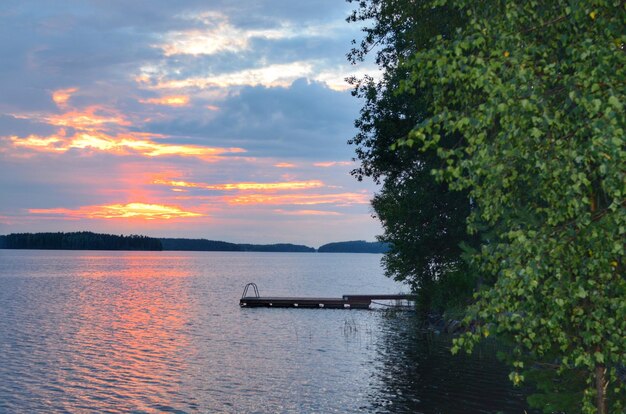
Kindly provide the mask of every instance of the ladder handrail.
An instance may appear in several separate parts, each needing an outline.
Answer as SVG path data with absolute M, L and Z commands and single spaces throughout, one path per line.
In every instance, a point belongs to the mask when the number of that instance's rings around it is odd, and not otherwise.
M 256 284 L 254 283 L 247 283 L 245 287 L 242 295 L 242 299 L 247 297 L 248 288 L 251 287 L 253 288 L 254 293 L 256 298 L 260 297 L 258 288 Z

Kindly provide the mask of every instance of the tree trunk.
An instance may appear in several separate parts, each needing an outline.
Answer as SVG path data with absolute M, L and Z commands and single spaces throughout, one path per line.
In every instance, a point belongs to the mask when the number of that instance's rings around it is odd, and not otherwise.
M 596 365 L 595 372 L 596 387 L 597 399 L 597 414 L 607 414 L 606 393 L 607 386 L 606 375 L 606 367 L 603 365 Z
M 607 384 L 606 375 L 606 367 L 602 364 L 598 364 L 595 368 L 596 395 L 597 397 L 597 414 L 607 414 L 606 395 Z M 590 208 L 592 215 L 596 210 L 597 207 L 596 202 L 596 193 L 592 189 L 590 199 L 591 203 Z M 596 352 L 600 352 L 600 347 L 596 347 Z

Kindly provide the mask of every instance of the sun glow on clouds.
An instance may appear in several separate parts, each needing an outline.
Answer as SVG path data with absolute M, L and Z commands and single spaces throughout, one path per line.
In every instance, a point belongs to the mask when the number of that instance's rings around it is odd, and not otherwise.
M 342 215 L 341 213 L 332 211 L 312 210 L 288 210 L 276 209 L 272 211 L 283 215 L 306 216 L 338 216 Z
M 194 157 L 213 162 L 218 160 L 226 154 L 243 153 L 245 149 L 234 147 L 228 148 L 155 142 L 155 138 L 168 138 L 164 135 L 132 131 L 122 132 L 135 125 L 127 117 L 116 110 L 98 105 L 92 105 L 82 109 L 72 109 L 60 114 L 15 114 L 14 118 L 32 120 L 58 127 L 57 133 L 46 136 L 32 134 L 26 137 L 10 136 L 0 137 L 0 141 L 8 140 L 14 147 L 38 152 L 63 153 L 76 149 L 98 151 L 119 155 L 138 155 L 146 157 L 173 156 Z M 190 101 L 186 95 L 159 97 L 154 103 L 173 106 L 185 105 Z M 59 90 L 56 100 L 65 104 L 70 94 L 69 90 Z
M 52 96 L 53 101 L 60 107 L 66 106 L 68 101 L 73 94 L 79 90 L 76 88 L 68 88 L 66 89 L 61 89 L 53 91 Z
M 154 184 L 158 184 L 167 185 L 175 187 L 200 188 L 204 189 L 229 191 L 230 190 L 265 190 L 269 191 L 282 190 L 297 190 L 319 188 L 325 186 L 320 180 L 299 181 L 283 182 L 265 183 L 247 182 L 220 184 L 193 183 L 182 181 L 171 181 L 158 179 L 153 181 Z
M 234 196 L 223 198 L 227 203 L 233 205 L 309 205 L 332 204 L 343 206 L 347 206 L 355 204 L 369 204 L 369 195 L 362 193 L 341 193 L 337 194 L 302 194 L 280 195 L 256 194 Z
M 286 162 L 282 162 L 274 164 L 274 167 L 281 168 L 295 168 L 296 166 L 295 164 Z
M 83 110 L 74 110 L 58 115 L 47 115 L 40 118 L 51 125 L 65 127 L 70 127 L 88 130 L 99 128 L 109 125 L 114 126 L 131 126 L 132 124 L 125 116 L 114 110 L 102 107 L 97 105 L 87 107 Z M 37 116 L 31 117 L 37 119 Z
M 73 109 L 60 114 L 45 114 L 37 113 L 15 114 L 9 114 L 16 119 L 33 120 L 39 122 L 46 123 L 53 126 L 64 127 L 70 127 L 85 130 L 92 130 L 100 128 L 113 127 L 127 127 L 133 124 L 126 116 L 115 110 L 98 105 L 91 105 L 82 110 Z
M 111 219 L 132 219 L 155 220 L 166 220 L 178 218 L 200 217 L 204 214 L 182 210 L 180 207 L 155 204 L 131 203 L 126 204 L 118 204 L 95 206 L 86 206 L 75 209 L 55 208 L 57 209 L 29 209 L 29 213 L 45 215 L 57 215 L 72 218 Z
M 353 163 L 349 161 L 333 161 L 331 162 L 321 162 L 313 163 L 313 166 L 318 167 L 325 168 L 337 166 L 345 166 L 352 165 Z
M 139 100 L 140 103 L 158 105 L 177 107 L 187 106 L 189 104 L 190 100 L 189 96 L 183 95 L 173 95 L 171 96 L 162 96 L 164 97 L 145 99 Z
M 178 156 L 195 157 L 210 161 L 216 161 L 221 156 L 231 153 L 242 153 L 246 151 L 241 148 L 225 148 L 190 145 L 180 145 L 159 143 L 147 138 L 142 134 L 137 135 L 132 133 L 109 135 L 102 132 L 82 132 L 69 137 L 60 134 L 44 137 L 35 135 L 31 135 L 25 138 L 14 136 L 8 137 L 14 146 L 34 150 L 40 152 L 50 152 L 63 153 L 73 149 L 89 149 L 121 155 L 128 155 L 135 154 L 148 157 L 169 156 Z

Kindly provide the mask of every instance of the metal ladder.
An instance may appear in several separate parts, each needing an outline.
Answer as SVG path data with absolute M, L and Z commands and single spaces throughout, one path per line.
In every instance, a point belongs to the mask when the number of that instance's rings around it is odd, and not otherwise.
M 242 295 L 242 299 L 248 297 L 247 295 L 249 287 L 252 287 L 253 289 L 254 294 L 256 298 L 260 297 L 258 288 L 256 284 L 254 283 L 247 283 L 245 287 Z

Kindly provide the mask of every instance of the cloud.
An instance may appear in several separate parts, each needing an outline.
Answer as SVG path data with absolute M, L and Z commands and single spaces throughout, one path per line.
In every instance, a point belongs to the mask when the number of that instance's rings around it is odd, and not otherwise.
M 265 21 L 265 27 L 255 27 L 237 26 L 233 24 L 228 16 L 221 12 L 213 11 L 181 15 L 182 19 L 196 24 L 192 29 L 170 31 L 163 35 L 163 41 L 155 46 L 163 51 L 165 56 L 188 55 L 196 56 L 201 55 L 213 55 L 224 52 L 237 53 L 249 52 L 261 41 L 267 41 L 271 43 L 287 39 L 298 39 L 300 44 L 305 46 L 310 43 L 310 39 L 324 39 L 326 44 L 337 38 L 337 32 L 345 31 L 346 26 L 343 18 L 334 21 L 316 22 L 303 25 L 284 21 Z
M 30 134 L 24 138 L 16 135 L 0 136 L 0 143 L 8 143 L 14 148 L 40 152 L 65 153 L 71 150 L 101 151 L 119 155 L 140 155 L 146 157 L 175 156 L 200 158 L 206 161 L 216 161 L 226 154 L 238 154 L 246 152 L 243 148 L 233 147 L 214 147 L 203 145 L 196 145 L 156 142 L 155 139 L 164 139 L 164 135 L 127 130 L 134 124 L 129 118 L 117 110 L 97 105 L 93 105 L 83 109 L 72 108 L 59 114 L 37 113 L 15 114 L 11 117 L 15 119 L 35 120 L 58 128 L 55 133 L 47 135 Z M 172 105 L 188 102 L 188 98 L 181 96 L 168 96 L 162 98 L 165 105 Z M 71 92 L 64 90 L 57 94 L 57 99 L 62 107 L 66 108 Z M 6 148 L 0 147 L 0 152 L 9 152 Z
M 158 98 L 140 99 L 139 102 L 146 104 L 160 105 L 176 107 L 186 106 L 189 105 L 190 100 L 189 96 L 183 95 L 170 95 L 168 96 L 163 96 Z
M 272 211 L 283 215 L 306 216 L 341 216 L 342 214 L 338 212 L 331 211 L 315 210 L 288 210 L 276 209 Z
M 332 204 L 340 206 L 349 206 L 355 204 L 369 204 L 369 195 L 361 193 L 350 193 L 326 194 L 301 194 L 279 195 L 257 194 L 229 196 L 223 198 L 226 203 L 233 205 L 311 205 Z
M 170 119 L 156 120 L 147 124 L 146 129 L 152 132 L 174 136 L 194 137 L 207 145 L 216 145 L 226 140 L 239 147 L 245 148 L 252 157 L 285 157 L 305 159 L 326 160 L 349 159 L 352 155 L 352 151 L 345 142 L 354 135 L 353 121 L 358 114 L 358 102 L 347 93 L 331 90 L 323 84 L 299 78 L 287 87 L 244 87 L 236 93 L 230 94 L 219 102 L 220 109 L 207 117 L 205 109 L 199 112 L 189 111 L 187 115 Z
M 313 163 L 313 166 L 317 167 L 326 168 L 337 166 L 344 166 L 353 165 L 354 163 L 350 161 L 330 161 L 328 162 L 319 162 Z
M 274 86 L 279 86 L 288 87 L 295 79 L 306 77 L 311 73 L 313 67 L 311 63 L 302 61 L 283 64 L 277 64 L 220 74 L 211 74 L 200 77 L 193 77 L 177 80 L 169 80 L 162 76 L 155 80 L 146 75 L 139 79 L 147 86 L 153 89 L 173 89 L 178 90 L 190 88 L 194 88 L 203 89 L 213 87 L 226 88 L 236 86 L 255 86 L 260 85 L 269 87 Z
M 200 217 L 204 214 L 183 210 L 179 207 L 154 204 L 146 204 L 137 203 L 119 204 L 92 206 L 86 206 L 75 209 L 58 208 L 50 209 L 29 209 L 29 213 L 41 215 L 63 216 L 69 218 L 111 219 L 132 219 L 155 220 L 168 220 L 174 218 L 181 218 Z
M 347 63 L 339 64 L 330 64 L 326 59 L 317 59 L 309 54 L 303 54 L 296 56 L 286 56 L 283 62 L 267 63 L 263 55 L 247 60 L 241 58 L 225 58 L 226 68 L 214 65 L 217 59 L 212 59 L 212 64 L 208 68 L 205 59 L 195 59 L 182 69 L 178 61 L 172 62 L 165 60 L 156 65 L 152 64 L 142 67 L 134 78 L 139 87 L 151 90 L 184 90 L 190 93 L 194 91 L 215 88 L 230 89 L 244 86 L 287 87 L 296 80 L 301 78 L 323 84 L 330 89 L 338 91 L 347 91 L 353 87 L 345 80 L 353 76 L 358 78 L 367 73 L 373 75 L 375 79 L 381 76 L 378 70 L 370 71 L 361 70 L 357 71 Z
M 106 152 L 118 155 L 127 155 L 134 154 L 149 157 L 170 156 L 197 157 L 207 161 L 218 161 L 224 154 L 243 153 L 245 149 L 233 147 L 224 148 L 190 145 L 162 144 L 147 138 L 141 133 L 136 134 L 130 133 L 110 135 L 102 132 L 80 132 L 68 137 L 62 134 L 47 136 L 32 135 L 22 138 L 15 136 L 8 137 L 8 141 L 16 148 L 26 149 L 43 152 L 64 153 L 74 149 Z
M 125 116 L 116 110 L 97 105 L 87 107 L 83 110 L 73 110 L 57 115 L 55 114 L 42 116 L 41 119 L 51 125 L 88 130 L 92 130 L 108 126 L 116 127 L 121 126 L 129 126 L 133 124 Z M 36 119 L 37 115 L 31 116 Z
M 297 181 L 283 182 L 260 183 L 256 182 L 245 182 L 221 184 L 194 183 L 182 181 L 176 181 L 156 179 L 152 183 L 157 184 L 166 185 L 175 187 L 198 188 L 212 190 L 228 191 L 237 190 L 241 191 L 254 190 L 278 191 L 281 190 L 298 190 L 319 188 L 325 186 L 322 182 L 318 180 Z
M 180 31 L 171 31 L 164 35 L 163 43 L 156 45 L 167 56 L 186 54 L 191 55 L 211 55 L 222 51 L 237 52 L 249 49 L 251 39 L 257 37 L 269 39 L 277 39 L 294 36 L 294 31 L 287 28 L 245 29 L 233 26 L 225 14 L 214 11 L 210 11 L 199 14 L 194 14 L 183 16 L 184 19 L 201 23 L 203 27 Z
M 78 91 L 78 88 L 68 88 L 66 89 L 60 89 L 52 92 L 52 97 L 53 101 L 60 107 L 65 107 L 68 101 L 73 94 Z

